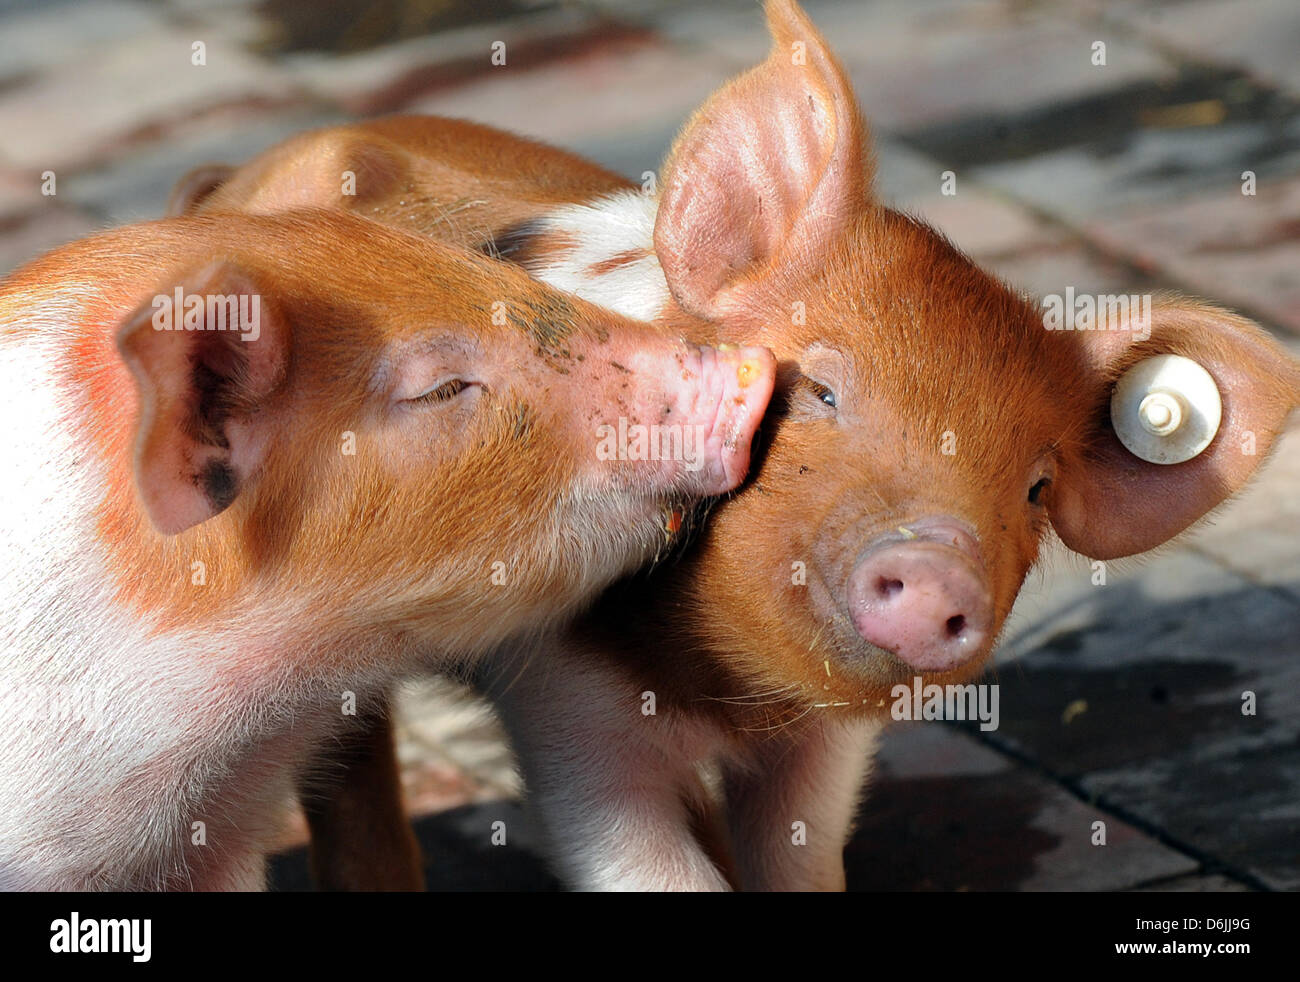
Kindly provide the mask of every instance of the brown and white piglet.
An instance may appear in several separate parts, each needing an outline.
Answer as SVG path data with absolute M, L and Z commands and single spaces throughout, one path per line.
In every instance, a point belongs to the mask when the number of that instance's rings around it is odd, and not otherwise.
M 1146 552 L 1182 532 L 1246 484 L 1300 400 L 1300 368 L 1262 330 L 1212 304 L 1157 297 L 1149 324 L 1117 322 L 1106 332 L 1048 331 L 1040 308 L 976 267 L 931 228 L 874 200 L 866 129 L 847 79 L 815 28 L 792 2 L 771 2 L 767 12 L 775 43 L 768 60 L 724 87 L 690 120 L 663 169 L 659 200 L 583 168 L 570 171 L 584 188 L 559 208 L 543 200 L 569 155 L 477 127 L 474 146 L 490 145 L 490 188 L 463 158 L 428 149 L 444 146 L 465 124 L 405 117 L 322 132 L 300 145 L 314 161 L 369 160 L 375 172 L 403 180 L 377 184 L 364 214 L 405 226 L 414 221 L 408 201 L 424 201 L 422 231 L 493 249 L 555 285 L 698 337 L 760 339 L 776 352 L 784 370 L 759 472 L 739 495 L 714 512 L 699 544 L 680 560 L 616 588 L 571 632 L 500 654 L 487 682 L 504 713 L 555 861 L 567 881 L 579 887 L 722 888 L 729 884 L 697 834 L 699 812 L 708 810 L 695 769 L 706 762 L 722 768 L 736 886 L 773 889 L 835 888 L 843 884 L 841 853 L 895 684 L 966 681 L 984 665 L 1050 525 L 1073 550 L 1102 559 Z M 1211 444 L 1189 461 L 1158 465 L 1135 456 L 1117 439 L 1109 412 L 1115 383 L 1133 367 L 1165 353 L 1185 356 L 1205 367 L 1222 399 L 1222 420 Z M 230 208 L 254 184 L 258 202 L 290 202 L 273 169 L 258 161 L 221 203 Z M 353 209 L 330 182 L 306 197 Z M 804 822 L 808 844 L 792 846 L 790 824 Z
M 354 693 L 383 692 L 402 672 L 468 660 L 519 633 L 545 633 L 603 587 L 662 550 L 670 517 L 682 502 L 734 488 L 746 469 L 750 441 L 772 386 L 772 356 L 758 349 L 703 349 L 549 289 L 516 269 L 337 212 L 281 217 L 182 218 L 126 228 L 60 248 L 0 281 L 0 407 L 8 481 L 0 559 L 0 678 L 8 722 L 0 731 L 0 888 L 255 888 L 263 882 L 263 856 L 303 762 L 336 733 Z M 659 461 L 599 451 L 601 427 L 681 426 L 692 452 Z

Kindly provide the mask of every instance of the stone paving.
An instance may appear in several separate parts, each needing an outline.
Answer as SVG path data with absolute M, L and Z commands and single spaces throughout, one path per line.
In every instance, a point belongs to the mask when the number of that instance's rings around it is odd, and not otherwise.
M 1093 569 L 1058 548 L 1025 588 L 993 669 L 1002 690 L 1002 727 L 991 735 L 940 724 L 903 724 L 890 731 L 848 860 L 851 889 L 1300 889 L 1300 423 L 1296 423 L 1258 482 L 1211 524 L 1145 563 L 1112 564 L 1104 586 L 1093 586 Z M 1040 0 L 809 0 L 806 6 L 847 65 L 874 130 L 884 196 L 924 216 L 985 265 L 1031 293 L 1180 290 L 1214 299 L 1256 318 L 1300 354 L 1300 13 L 1295 0 Z M 637 178 L 656 169 L 679 124 L 719 83 L 763 57 L 768 45 L 758 7 L 746 1 L 605 0 L 426 4 L 345 0 L 313 9 L 283 0 L 0 0 L 0 274 L 78 235 L 161 214 L 171 182 L 196 163 L 240 160 L 298 130 L 368 114 L 408 110 L 470 117 L 562 144 Z M 536 854 L 509 755 L 489 714 L 449 683 L 428 681 L 403 694 L 400 750 L 408 793 L 429 858 L 429 885 L 448 889 L 555 888 Z M 277 859 L 275 882 L 286 889 L 306 885 L 300 853 Z M 499 817 L 513 830 L 507 847 L 490 846 L 488 828 Z M 1258 716 L 1241 716 L 1243 691 L 1257 694 Z M 1092 824 L 1107 822 L 1108 845 L 1091 845 Z M 493 42 L 506 42 L 507 65 L 489 63 Z M 1091 63 L 1096 41 L 1105 43 L 1106 65 Z M 958 193 L 940 191 L 949 170 Z M 199 41 L 207 64 L 191 64 Z M 41 194 L 50 171 L 57 193 Z M 1249 171 L 1257 193 L 1241 193 Z

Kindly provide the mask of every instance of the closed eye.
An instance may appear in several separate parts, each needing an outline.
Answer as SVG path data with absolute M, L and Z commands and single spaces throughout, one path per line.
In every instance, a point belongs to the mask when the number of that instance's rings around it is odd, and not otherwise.
M 409 403 L 417 403 L 434 404 L 450 401 L 474 384 L 458 378 L 445 381 L 412 398 L 404 400 Z

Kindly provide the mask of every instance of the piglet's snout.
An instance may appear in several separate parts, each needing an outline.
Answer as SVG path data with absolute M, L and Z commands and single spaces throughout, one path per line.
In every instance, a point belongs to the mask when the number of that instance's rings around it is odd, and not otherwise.
M 701 348 L 698 373 L 686 372 L 675 418 L 701 433 L 702 467 L 689 478 L 692 492 L 705 495 L 723 494 L 737 487 L 743 480 L 750 464 L 751 444 L 761 422 L 774 388 L 776 363 L 773 354 L 766 348 L 722 346 Z
M 864 640 L 892 653 L 917 670 L 940 671 L 955 669 L 983 652 L 992 626 L 991 590 L 973 538 L 959 526 L 932 524 L 906 537 L 891 536 L 883 539 L 863 556 L 851 574 L 848 590 L 848 601 L 854 626 Z
M 723 399 L 715 436 L 723 470 L 721 491 L 730 490 L 741 483 L 749 467 L 752 441 L 759 427 L 774 388 L 776 361 L 769 349 L 755 347 L 722 348 L 717 352 L 718 370 L 723 386 Z

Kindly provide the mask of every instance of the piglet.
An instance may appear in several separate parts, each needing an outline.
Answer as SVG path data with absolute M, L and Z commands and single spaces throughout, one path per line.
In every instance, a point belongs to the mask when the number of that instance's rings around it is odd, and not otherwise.
M 1083 555 L 1102 560 L 1144 553 L 1174 538 L 1240 489 L 1262 464 L 1300 399 L 1300 364 L 1255 324 L 1211 304 L 1168 295 L 1102 322 L 1102 330 L 1063 330 L 1037 305 L 978 268 L 932 228 L 876 200 L 865 126 L 846 76 L 809 20 L 791 1 L 773 0 L 766 6 L 774 44 L 769 58 L 716 93 L 689 121 L 662 170 L 658 202 L 632 191 L 586 197 L 513 231 L 511 251 L 539 276 L 619 309 L 609 282 L 636 269 L 635 309 L 672 325 L 688 314 L 714 322 L 718 340 L 747 335 L 771 346 L 784 366 L 759 469 L 742 491 L 715 512 L 696 545 L 681 561 L 615 588 L 569 632 L 494 661 L 487 685 L 502 710 L 557 867 L 568 883 L 581 888 L 834 890 L 844 886 L 842 854 L 870 767 L 872 747 L 901 685 L 964 683 L 982 669 L 1049 530 Z M 707 834 L 720 800 L 726 834 Z M 719 776 L 717 790 L 699 781 L 701 767 Z M 642 219 L 615 223 L 640 203 Z
M 772 389 L 773 359 L 762 349 L 711 350 L 560 294 L 503 265 L 341 213 L 303 213 L 290 217 L 183 218 L 126 228 L 65 246 L 0 281 L 0 409 L 9 477 L 0 554 L 0 681 L 8 721 L 0 731 L 0 889 L 261 887 L 265 852 L 302 768 L 360 701 L 416 668 L 462 663 L 522 632 L 537 636 L 555 627 L 604 586 L 662 551 L 685 504 L 733 488 L 746 471 L 751 438 Z M 637 433 L 642 426 L 682 432 L 675 459 L 598 449 L 608 432 Z
M 1154 298 L 1149 317 L 1118 316 L 1101 331 L 1056 330 L 1039 306 L 981 270 L 930 227 L 877 201 L 866 126 L 844 72 L 803 11 L 787 0 L 767 4 L 773 47 L 766 61 L 723 87 L 690 119 L 663 168 L 658 198 L 533 142 L 451 121 L 406 116 L 318 132 L 254 161 L 196 207 L 278 209 L 312 201 L 482 248 L 583 297 L 703 340 L 760 339 L 783 365 L 758 474 L 714 514 L 692 551 L 618 587 L 570 631 L 501 651 L 484 669 L 485 684 L 503 711 L 556 867 L 569 884 L 585 888 L 708 889 L 831 889 L 843 886 L 842 851 L 896 685 L 966 682 L 983 667 L 1049 530 L 1076 551 L 1099 560 L 1140 554 L 1171 540 L 1246 485 L 1300 401 L 1300 367 L 1251 322 L 1210 304 L 1172 296 Z M 351 160 L 377 176 L 364 203 L 339 191 L 332 167 Z M 706 836 L 717 801 L 696 775 L 701 766 L 721 774 L 725 834 Z M 1171 356 L 1196 383 L 1170 395 L 1151 368 Z M 336 829 L 331 843 L 363 852 L 370 821 L 356 807 L 351 838 Z M 557 172 L 582 185 L 558 206 L 552 203 Z M 294 151 L 316 183 L 285 183 Z M 472 156 L 447 150 L 459 135 L 471 140 Z

